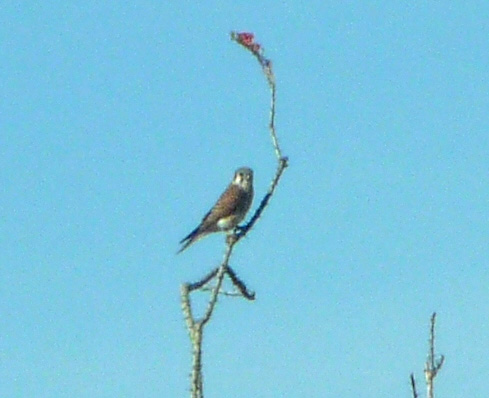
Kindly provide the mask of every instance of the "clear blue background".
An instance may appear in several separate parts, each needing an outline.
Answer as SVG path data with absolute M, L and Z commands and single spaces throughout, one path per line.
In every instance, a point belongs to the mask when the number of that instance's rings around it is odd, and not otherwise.
M 261 222 L 237 248 L 231 264 L 258 296 L 255 302 L 223 297 L 206 332 L 204 358 L 206 395 L 210 397 L 410 397 L 409 374 L 415 372 L 422 393 L 430 314 L 437 310 L 437 351 L 447 356 L 436 383 L 437 395 L 445 397 L 484 397 L 489 393 L 489 348 L 489 5 L 483 1 L 419 4 L 407 3 L 323 1 L 277 2 L 184 2 L 58 2 L 24 5 L 3 1 L 0 13 L 0 397 L 188 397 L 191 348 L 179 304 L 179 284 L 199 278 L 220 262 L 224 248 L 222 234 L 207 238 L 177 257 L 178 241 L 194 228 L 228 183 L 236 167 L 247 165 L 255 168 L 256 205 L 268 187 L 276 165 L 267 129 L 269 93 L 257 62 L 228 38 L 231 30 L 253 31 L 273 62 L 278 83 L 277 126 L 284 152 L 291 164 Z

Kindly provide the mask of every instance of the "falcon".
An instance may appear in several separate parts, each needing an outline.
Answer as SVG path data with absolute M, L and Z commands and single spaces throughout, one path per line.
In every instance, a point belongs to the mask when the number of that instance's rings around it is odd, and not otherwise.
M 198 240 L 213 232 L 226 231 L 232 230 L 243 220 L 251 205 L 253 198 L 253 170 L 247 167 L 241 167 L 235 171 L 234 177 L 232 181 L 209 212 L 203 218 L 199 226 L 179 242 L 183 245 L 178 252 L 179 254 Z

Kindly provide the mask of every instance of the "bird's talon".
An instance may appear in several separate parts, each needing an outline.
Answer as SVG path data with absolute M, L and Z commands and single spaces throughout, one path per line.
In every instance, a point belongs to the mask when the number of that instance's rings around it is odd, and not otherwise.
M 234 233 L 227 235 L 226 240 L 227 245 L 231 245 L 235 243 L 237 240 L 238 239 L 236 234 Z

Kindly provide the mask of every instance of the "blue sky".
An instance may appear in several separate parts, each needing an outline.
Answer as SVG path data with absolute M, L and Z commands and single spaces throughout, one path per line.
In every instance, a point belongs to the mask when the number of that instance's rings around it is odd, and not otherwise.
M 269 93 L 255 59 L 228 39 L 230 30 L 253 31 L 273 62 L 277 79 L 277 129 L 290 166 L 262 220 L 236 249 L 231 265 L 258 295 L 254 303 L 228 297 L 220 301 L 204 340 L 205 391 L 209 397 L 243 397 L 322 396 L 373 397 L 410 396 L 409 374 L 414 371 L 422 392 L 430 312 L 438 311 L 437 348 L 447 359 L 435 386 L 440 397 L 485 396 L 489 388 L 489 268 L 489 111 L 489 6 L 484 2 L 414 4 L 410 2 L 274 2 L 258 6 L 252 2 L 142 3 L 88 1 L 22 5 L 7 1 L 0 7 L 0 378 L 1 397 L 187 397 L 191 350 L 179 304 L 179 284 L 199 278 L 220 262 L 224 248 L 222 235 L 208 237 L 177 257 L 178 241 L 194 228 L 230 180 L 235 168 L 246 165 L 255 169 L 256 206 L 274 174 L 275 160 L 267 130 Z

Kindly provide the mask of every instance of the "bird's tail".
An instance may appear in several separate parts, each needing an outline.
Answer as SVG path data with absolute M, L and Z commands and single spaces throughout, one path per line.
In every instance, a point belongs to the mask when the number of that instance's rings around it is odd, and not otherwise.
M 181 253 L 182 252 L 192 244 L 203 236 L 200 232 L 198 227 L 195 229 L 188 235 L 179 242 L 183 246 L 178 250 L 177 254 Z

